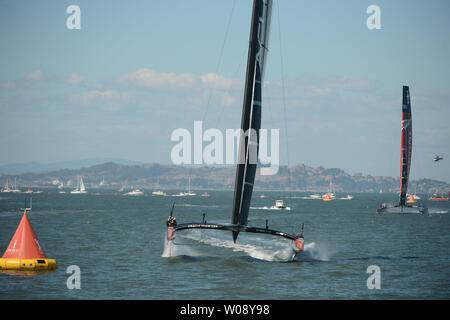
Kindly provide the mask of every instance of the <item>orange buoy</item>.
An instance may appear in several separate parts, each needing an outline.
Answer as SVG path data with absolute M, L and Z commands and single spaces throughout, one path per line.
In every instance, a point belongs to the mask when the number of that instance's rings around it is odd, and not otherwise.
M 40 244 L 28 218 L 26 210 L 25 209 L 24 214 L 14 235 L 8 247 L 0 260 L 0 270 L 52 270 L 58 268 L 55 259 L 47 259 L 47 258 Z
M 333 200 L 329 194 L 330 193 L 326 193 L 326 194 L 323 199 L 323 201 L 329 201 Z

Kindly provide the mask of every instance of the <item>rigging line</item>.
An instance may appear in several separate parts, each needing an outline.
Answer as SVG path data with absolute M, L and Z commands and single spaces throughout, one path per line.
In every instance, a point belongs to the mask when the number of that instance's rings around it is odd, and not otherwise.
M 230 13 L 226 30 L 219 57 L 218 64 L 217 62 L 215 73 L 218 74 L 222 59 L 225 46 L 229 31 L 231 23 L 232 18 L 234 11 L 236 3 L 236 0 L 234 0 L 233 3 L 232 8 Z M 209 94 L 206 106 L 206 108 L 202 121 L 204 123 L 208 112 L 212 96 L 212 89 L 213 88 L 209 87 Z
M 280 15 L 279 4 L 277 0 L 277 17 L 279 38 L 280 52 L 280 66 L 281 72 L 282 94 L 283 108 L 284 118 L 285 134 L 287 161 L 288 173 L 289 171 L 289 166 L 290 162 L 289 157 L 290 159 L 289 150 L 288 140 L 287 123 L 286 113 L 285 92 L 284 71 L 283 60 L 282 47 L 281 30 Z
M 241 69 L 243 62 L 247 52 L 247 49 L 244 50 L 237 68 L 234 74 L 235 77 Z M 216 122 L 215 128 L 218 128 L 225 106 L 222 104 L 219 115 Z M 231 84 L 230 87 L 227 89 L 226 93 L 229 94 L 231 90 L 231 86 L 232 86 Z

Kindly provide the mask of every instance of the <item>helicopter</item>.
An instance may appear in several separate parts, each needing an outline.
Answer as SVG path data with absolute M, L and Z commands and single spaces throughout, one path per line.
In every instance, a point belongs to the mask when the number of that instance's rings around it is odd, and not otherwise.
M 443 160 L 443 157 L 438 155 L 435 155 L 434 159 L 433 160 L 433 161 L 438 162 L 441 160 Z

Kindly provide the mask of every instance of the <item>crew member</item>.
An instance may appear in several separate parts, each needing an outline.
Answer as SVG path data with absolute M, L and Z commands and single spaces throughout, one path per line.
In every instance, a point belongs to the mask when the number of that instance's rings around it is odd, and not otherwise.
M 171 226 L 175 226 L 177 225 L 176 218 L 171 216 L 170 215 L 166 223 L 166 224 L 168 227 Z

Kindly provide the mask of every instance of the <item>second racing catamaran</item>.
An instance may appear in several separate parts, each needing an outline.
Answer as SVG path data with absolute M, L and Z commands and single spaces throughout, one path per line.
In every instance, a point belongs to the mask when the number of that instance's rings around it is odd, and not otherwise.
M 230 224 L 207 223 L 204 214 L 202 222 L 177 224 L 176 220 L 173 216 L 173 206 L 167 222 L 167 241 L 172 241 L 178 231 L 189 229 L 210 229 L 231 231 L 234 243 L 236 243 L 239 233 L 244 232 L 273 235 L 287 239 L 292 241 L 293 257 L 303 250 L 304 242 L 303 231 L 298 234 L 290 234 L 268 228 L 267 220 L 265 228 L 247 226 L 251 199 L 257 166 L 259 143 L 259 131 L 261 126 L 262 88 L 265 62 L 268 49 L 272 4 L 272 0 L 254 0 L 253 6 L 248 57 L 241 126 L 241 133 L 239 143 L 239 154 L 236 175 L 232 215 Z
M 412 122 L 411 105 L 409 87 L 403 85 L 402 110 L 401 144 L 401 161 L 400 184 L 400 196 L 399 203 L 395 205 L 389 205 L 385 203 L 381 204 L 380 208 L 376 209 L 377 213 L 421 213 L 419 214 L 427 213 L 427 209 L 424 205 L 418 204 L 414 205 L 407 202 L 406 197 L 411 164 L 412 148 Z

